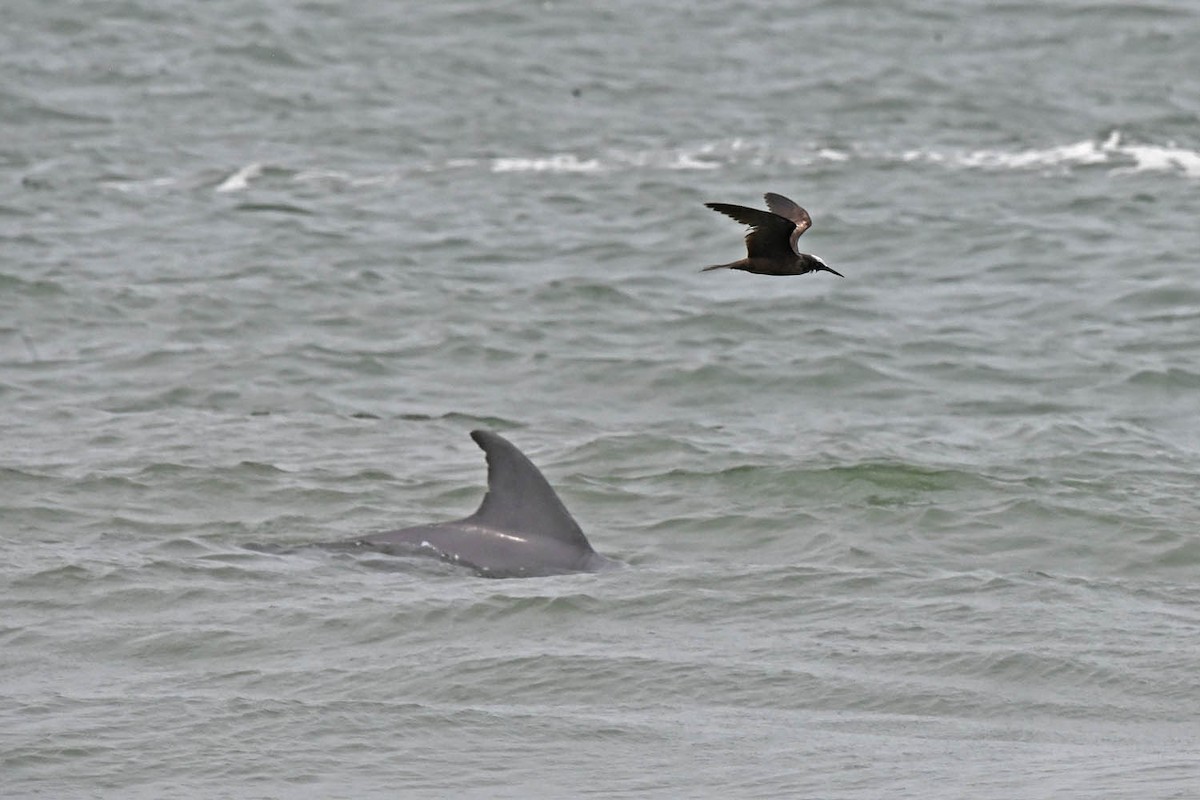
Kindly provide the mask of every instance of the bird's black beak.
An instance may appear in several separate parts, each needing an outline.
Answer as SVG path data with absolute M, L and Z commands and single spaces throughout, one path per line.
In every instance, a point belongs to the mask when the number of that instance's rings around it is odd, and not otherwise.
M 823 265 L 818 269 L 830 272 L 840 277 L 845 277 L 841 273 L 827 266 Z

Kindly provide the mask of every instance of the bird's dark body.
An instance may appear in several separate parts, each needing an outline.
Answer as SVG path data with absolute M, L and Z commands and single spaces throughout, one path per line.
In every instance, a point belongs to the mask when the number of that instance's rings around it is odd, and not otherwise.
M 758 258 L 745 258 L 734 262 L 706 267 L 701 271 L 708 271 L 720 269 L 740 270 L 762 275 L 783 276 L 798 275 L 820 270 L 833 271 L 807 254 L 796 254 L 793 260 Z
M 840 276 L 839 272 L 829 267 L 817 256 L 798 252 L 797 240 L 812 224 L 808 212 L 786 197 L 768 192 L 765 196 L 769 211 L 723 203 L 705 203 L 707 207 L 726 215 L 753 228 L 746 237 L 747 257 L 733 262 L 706 267 L 702 271 L 721 269 L 743 270 L 752 273 L 777 276 L 798 275 L 818 271 L 827 271 Z

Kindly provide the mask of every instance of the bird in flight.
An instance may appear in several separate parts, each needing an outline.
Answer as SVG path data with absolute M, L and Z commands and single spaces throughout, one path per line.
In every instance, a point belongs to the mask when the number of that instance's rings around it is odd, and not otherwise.
M 844 278 L 817 256 L 798 252 L 797 239 L 813 224 L 808 212 L 786 197 L 771 192 L 764 195 L 769 211 L 765 211 L 727 203 L 705 203 L 707 207 L 726 215 L 741 223 L 751 226 L 751 230 L 746 236 L 747 257 L 730 263 L 709 266 L 700 270 L 735 269 L 764 275 L 798 275 L 816 271 L 827 271 Z

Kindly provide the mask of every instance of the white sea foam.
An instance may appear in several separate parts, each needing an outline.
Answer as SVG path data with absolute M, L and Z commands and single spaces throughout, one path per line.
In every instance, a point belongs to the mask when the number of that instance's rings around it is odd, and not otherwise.
M 161 177 L 149 179 L 128 181 L 116 180 L 103 181 L 101 185 L 126 193 L 144 192 L 176 186 L 181 181 L 174 177 Z
M 410 173 L 484 169 L 496 173 L 592 174 L 613 171 L 711 171 L 734 167 L 782 167 L 794 170 L 825 164 L 880 164 L 897 163 L 934 165 L 951 170 L 1022 171 L 1063 172 L 1078 168 L 1109 168 L 1113 174 L 1164 173 L 1200 179 L 1200 150 L 1175 144 L 1128 143 L 1121 131 L 1113 131 L 1104 137 L 1031 148 L 913 148 L 894 150 L 867 144 L 848 144 L 836 148 L 815 144 L 784 150 L 766 141 L 751 142 L 741 139 L 684 146 L 638 150 L 612 149 L 587 154 L 562 152 L 546 155 L 518 155 L 494 157 L 453 157 L 444 161 L 404 166 L 373 174 L 358 175 L 320 168 L 300 170 L 290 177 L 294 182 L 366 187 L 402 183 Z M 255 161 L 236 170 L 219 182 L 214 191 L 225 193 L 244 191 L 265 172 L 264 164 Z M 198 181 L 174 176 L 134 181 L 108 181 L 107 186 L 126 192 L 195 186 Z
M 720 169 L 723 164 L 709 160 L 705 160 L 701 154 L 695 154 L 684 151 L 677 154 L 676 158 L 665 163 L 666 168 L 676 170 L 711 170 Z
M 1044 167 L 1099 164 L 1108 160 L 1109 156 L 1102 146 L 1093 141 L 1080 141 L 1080 142 L 1040 149 L 1011 150 L 993 149 L 983 149 L 964 152 L 952 157 L 952 162 L 968 168 L 1021 169 Z
M 819 150 L 817 155 L 822 159 L 830 161 L 840 162 L 847 161 L 852 157 L 844 151 L 828 148 L 823 148 Z
M 781 151 L 767 143 L 750 143 L 740 139 L 725 143 L 641 151 L 613 150 L 588 156 L 566 153 L 540 157 L 501 157 L 490 161 L 492 172 L 588 173 L 632 169 L 715 170 L 730 166 L 747 164 L 761 166 L 774 162 L 797 167 L 823 162 L 899 162 L 937 164 L 953 169 L 1010 170 L 1067 170 L 1078 167 L 1105 166 L 1121 172 L 1176 172 L 1189 177 L 1200 177 L 1200 151 L 1175 145 L 1127 144 L 1119 131 L 1113 131 L 1102 139 L 1088 139 L 1036 148 L 984 148 L 970 149 L 916 148 L 894 151 L 863 144 L 837 148 L 815 145 L 808 149 Z M 458 159 L 445 166 L 459 168 L 473 165 L 472 159 Z
M 1123 152 L 1134 160 L 1134 167 L 1128 168 L 1132 171 L 1180 171 L 1189 177 L 1200 178 L 1200 151 L 1177 147 L 1173 143 L 1166 146 L 1134 145 L 1124 147 Z
M 1102 140 L 1089 139 L 1041 148 L 1012 149 L 992 148 L 948 152 L 915 150 L 906 151 L 899 156 L 903 161 L 923 161 L 971 169 L 1005 170 L 1058 169 L 1091 166 L 1111 166 L 1115 172 L 1177 172 L 1189 177 L 1200 177 L 1200 151 L 1181 147 L 1172 142 L 1163 145 L 1147 144 L 1127 144 L 1119 131 L 1114 131 Z
M 246 190 L 251 180 L 260 176 L 263 170 L 262 164 L 255 162 L 245 166 L 230 175 L 214 189 L 218 192 L 229 192 Z
M 516 172 L 584 173 L 600 172 L 604 167 L 599 159 L 581 159 L 573 154 L 556 154 L 548 157 L 504 157 L 493 159 L 491 167 L 492 171 L 497 173 Z

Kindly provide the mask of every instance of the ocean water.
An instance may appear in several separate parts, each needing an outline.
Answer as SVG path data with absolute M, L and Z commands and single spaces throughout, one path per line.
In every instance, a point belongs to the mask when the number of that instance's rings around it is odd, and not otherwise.
M 0 34 L 0 797 L 1191 798 L 1200 783 L 1200 7 L 1187 2 L 742 2 L 148 3 L 67 4 L 9 0 Z M 598 550 L 628 565 L 615 573 L 491 581 L 437 561 L 333 552 L 305 545 L 470 513 L 482 497 L 485 464 L 468 431 L 500 430 L 541 466 Z M 703 207 L 705 201 L 760 205 L 765 190 L 795 198 L 815 219 L 800 245 L 845 274 L 778 278 L 698 270 L 742 255 L 742 226 Z

